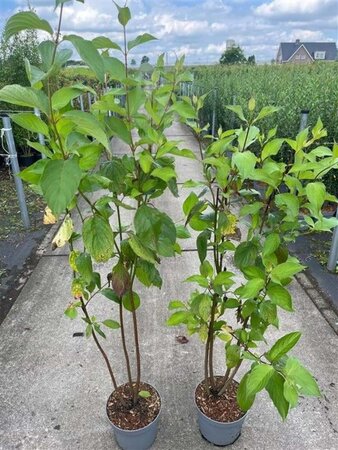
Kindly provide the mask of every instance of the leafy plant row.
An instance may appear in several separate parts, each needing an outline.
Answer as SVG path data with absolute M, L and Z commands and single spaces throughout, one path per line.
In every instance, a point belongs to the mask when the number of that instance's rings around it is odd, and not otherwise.
M 292 65 L 237 66 L 227 67 L 222 66 L 200 67 L 194 69 L 194 91 L 203 93 L 214 91 L 206 99 L 201 114 L 201 118 L 204 123 L 211 123 L 214 106 L 216 113 L 216 128 L 221 125 L 225 129 L 240 126 L 239 120 L 234 113 L 226 109 L 226 105 L 231 104 L 241 105 L 246 111 L 249 98 L 254 97 L 259 109 L 268 104 L 280 107 L 275 116 L 266 118 L 263 123 L 264 129 L 270 129 L 278 122 L 278 136 L 282 137 L 296 135 L 299 130 L 301 110 L 309 110 L 308 123 L 310 127 L 315 125 L 319 116 L 325 124 L 328 133 L 324 143 L 338 141 L 338 102 L 337 79 L 337 63 L 318 64 L 302 66 Z M 327 189 L 334 195 L 338 195 L 338 176 L 337 171 L 333 171 L 324 178 Z M 286 163 L 290 158 L 290 151 L 286 147 L 281 150 L 280 156 Z

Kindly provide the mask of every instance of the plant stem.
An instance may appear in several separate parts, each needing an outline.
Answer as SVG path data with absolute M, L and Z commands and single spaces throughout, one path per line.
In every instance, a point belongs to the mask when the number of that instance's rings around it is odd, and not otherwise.
M 211 390 L 214 391 L 215 389 L 215 383 L 213 367 L 213 358 L 214 336 L 214 329 L 215 313 L 217 304 L 216 300 L 216 296 L 214 294 L 211 310 L 211 317 L 209 325 L 208 333 L 209 351 L 209 362 L 208 360 L 209 368 L 209 374 L 211 386 Z
M 124 240 L 123 239 L 122 234 L 122 228 L 120 212 L 120 207 L 117 205 L 116 204 L 117 212 L 118 223 L 119 231 L 120 241 Z
M 136 367 L 137 371 L 136 378 L 136 382 L 134 387 L 133 398 L 133 402 L 135 406 L 138 401 L 138 396 L 141 379 L 141 358 L 139 340 L 137 318 L 134 299 L 133 292 L 132 288 L 135 277 L 136 271 L 136 260 L 134 266 L 134 272 L 131 279 L 130 288 L 131 304 L 132 310 L 133 330 L 135 347 L 136 357 Z
M 209 360 L 209 333 L 208 336 L 205 346 L 205 350 L 204 367 L 205 389 L 206 387 L 207 394 L 210 395 L 209 380 L 208 362 Z
M 126 364 L 129 383 L 130 385 L 131 390 L 133 386 L 132 383 L 132 379 L 129 356 L 126 344 L 125 333 L 124 323 L 123 312 L 123 308 L 122 299 L 119 300 L 121 300 L 119 306 L 119 315 L 121 331 L 121 337 L 123 349 L 125 357 Z
M 232 381 L 234 377 L 238 371 L 243 361 L 244 360 L 240 360 L 238 364 L 237 364 L 229 378 L 226 380 L 223 386 L 220 391 L 219 390 L 218 396 L 220 396 L 225 393 L 227 388 L 230 384 Z
M 273 199 L 275 194 L 275 189 L 270 195 L 268 199 L 267 203 L 265 207 L 262 220 L 259 231 L 259 234 L 261 234 L 263 230 L 263 228 L 267 218 L 269 208 L 271 203 Z
M 100 344 L 94 330 L 92 330 L 92 335 L 95 343 L 103 357 L 106 363 L 112 382 L 115 390 L 118 388 L 113 371 L 107 355 Z M 90 324 L 90 318 L 86 308 L 86 306 L 82 298 L 82 296 L 80 300 L 81 302 L 81 308 L 86 318 L 89 322 Z

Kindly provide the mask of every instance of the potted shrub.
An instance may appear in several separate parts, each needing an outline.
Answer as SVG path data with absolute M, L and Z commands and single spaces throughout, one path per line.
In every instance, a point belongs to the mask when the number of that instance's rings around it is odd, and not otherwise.
M 297 259 L 289 254 L 287 244 L 300 234 L 315 231 L 328 231 L 337 225 L 337 219 L 324 217 L 320 208 L 326 200 L 337 203 L 337 199 L 327 193 L 321 178 L 338 164 L 337 144 L 333 149 L 317 144 L 326 134 L 320 119 L 311 131 L 307 128 L 299 133 L 294 140 L 276 138 L 276 128 L 264 133 L 256 126 L 260 121 L 276 111 L 276 107 L 264 107 L 259 113 L 255 113 L 255 101 L 250 99 L 247 117 L 240 106 L 228 107 L 237 114 L 243 125 L 240 129 L 224 131 L 220 128 L 217 138 L 211 140 L 204 150 L 200 139 L 201 160 L 205 172 L 200 195 L 192 191 L 183 203 L 186 225 L 199 233 L 196 242 L 200 263 L 200 272 L 184 280 L 198 285 L 186 302 L 179 300 L 172 301 L 168 307 L 175 311 L 168 320 L 169 325 L 185 324 L 189 334 L 197 333 L 205 346 L 204 377 L 195 392 L 200 431 L 207 440 L 218 445 L 232 444 L 240 435 L 242 424 L 259 391 L 265 388 L 282 418 L 286 419 L 289 409 L 297 405 L 299 395 L 319 396 L 320 392 L 315 379 L 289 351 L 296 345 L 301 336 L 300 332 L 291 330 L 272 344 L 268 343 L 266 333 L 270 326 L 279 328 L 279 309 L 293 313 L 292 297 L 288 287 L 296 274 L 305 269 Z M 225 347 L 225 365 L 223 374 L 215 374 L 213 365 L 214 347 L 217 343 Z M 288 165 L 274 159 L 284 144 L 293 150 L 293 159 Z M 197 110 L 202 107 L 203 99 L 193 98 L 193 104 Z M 192 127 L 199 137 L 203 131 L 197 123 L 191 123 Z M 240 378 L 238 370 L 246 365 L 246 372 Z M 261 183 L 259 192 L 252 187 L 255 181 Z
M 28 112 L 11 116 L 13 121 L 25 129 L 45 136 L 46 145 L 30 144 L 46 156 L 21 172 L 21 177 L 41 192 L 54 216 L 65 215 L 64 221 L 53 241 L 54 246 L 70 245 L 69 263 L 74 277 L 71 288 L 73 297 L 65 312 L 72 320 L 80 313 L 85 324 L 85 335 L 93 339 L 107 366 L 113 389 L 107 403 L 107 413 L 120 446 L 125 449 L 147 449 L 155 439 L 161 404 L 161 398 L 155 388 L 144 381 L 141 375 L 141 357 L 137 313 L 141 300 L 135 286 L 135 279 L 147 286 L 161 287 L 162 281 L 157 266 L 162 257 L 174 256 L 181 249 L 176 241 L 182 231 L 182 227 L 176 227 L 171 218 L 153 205 L 167 188 L 177 196 L 176 176 L 173 155 L 192 156 L 187 150 L 179 151 L 176 143 L 167 139 L 163 131 L 170 126 L 176 113 L 195 116 L 193 108 L 185 101 L 176 101 L 175 92 L 179 83 L 191 78 L 183 69 L 183 59 L 178 60 L 171 72 L 164 69 L 163 54 L 158 60 L 148 81 L 134 69 L 130 74 L 127 64 L 129 53 L 133 48 L 156 38 L 146 33 L 128 42 L 126 38 L 126 26 L 131 17 L 129 8 L 117 6 L 119 22 L 122 26 L 124 39 L 123 48 L 102 35 L 90 41 L 74 35 L 60 37 L 64 1 L 57 0 L 56 5 L 59 9 L 59 25 L 55 35 L 49 23 L 30 11 L 18 13 L 8 20 L 5 31 L 7 38 L 25 28 L 32 28 L 49 32 L 50 38 L 39 45 L 42 63 L 40 68 L 34 67 L 26 60 L 26 70 L 32 86 L 9 85 L 0 90 L 0 101 L 41 110 L 43 120 Z M 53 91 L 54 80 L 71 56 L 71 50 L 58 48 L 65 41 L 71 42 L 80 56 L 96 75 L 101 96 L 90 87 L 78 83 Z M 122 385 L 117 379 L 113 363 L 109 359 L 102 342 L 110 332 L 120 333 L 121 355 L 125 362 L 126 372 Z M 88 113 L 72 109 L 71 102 L 84 92 L 91 92 L 98 97 Z M 116 316 L 103 318 L 93 312 L 99 295 L 116 306 Z M 131 353 L 126 341 L 126 335 L 133 336 L 136 373 L 132 371 Z M 95 267 L 95 263 L 106 263 L 107 280 L 102 279 Z M 74 212 L 78 212 L 81 226 L 75 230 L 72 218 Z M 125 62 L 109 55 L 111 51 L 119 52 Z M 89 205 L 90 213 L 85 214 L 80 210 L 83 203 Z M 108 84 L 119 85 L 107 91 Z M 122 97 L 126 99 L 125 103 L 117 101 Z M 126 320 L 126 314 L 131 314 L 131 320 Z M 130 213 L 127 221 L 123 212 Z

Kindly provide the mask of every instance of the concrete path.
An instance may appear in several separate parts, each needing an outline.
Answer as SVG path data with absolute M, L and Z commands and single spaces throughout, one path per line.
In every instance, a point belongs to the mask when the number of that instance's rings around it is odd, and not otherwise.
M 84 330 L 81 320 L 71 321 L 63 316 L 63 312 L 70 299 L 69 289 L 71 278 L 65 250 L 54 253 L 46 252 L 40 261 L 0 329 L 0 449 L 49 450 L 55 449 L 76 450 L 117 450 L 111 428 L 105 416 L 105 403 L 112 389 L 105 365 L 92 341 L 73 334 Z M 197 428 L 193 399 L 194 388 L 202 378 L 203 349 L 197 337 L 192 336 L 187 344 L 178 343 L 175 337 L 186 333 L 184 329 L 166 327 L 164 323 L 168 316 L 167 305 L 171 299 L 187 299 L 191 286 L 181 281 L 198 270 L 198 260 L 192 241 L 182 241 L 185 250 L 181 256 L 161 262 L 161 271 L 164 282 L 162 289 L 143 289 L 143 305 L 139 311 L 143 364 L 143 379 L 157 387 L 161 394 L 163 403 L 161 424 L 154 450 L 205 450 L 213 448 L 201 438 Z M 291 412 L 287 421 L 284 425 L 266 395 L 261 392 L 246 420 L 241 437 L 231 448 L 235 449 L 300 450 L 331 450 L 338 448 L 338 417 L 337 336 L 316 308 L 301 286 L 295 282 L 292 287 L 296 312 L 291 315 L 282 313 L 281 328 L 275 337 L 291 330 L 298 330 L 304 333 L 295 353 L 317 378 L 323 394 L 320 399 L 301 399 L 299 407 Z M 115 339 L 109 339 L 106 346 L 121 384 L 126 381 L 117 335 Z M 181 205 L 188 192 L 180 188 L 181 195 L 178 200 L 168 193 L 158 206 L 171 212 L 178 221 L 181 217 Z M 198 161 L 178 159 L 179 182 L 201 173 Z M 197 149 L 196 142 L 185 127 L 176 124 L 169 130 L 170 138 L 183 140 L 182 147 Z M 113 318 L 117 316 L 112 303 L 96 296 L 95 312 L 98 317 L 108 314 Z M 224 357 L 219 346 L 216 353 L 216 366 L 221 370 Z M 105 275 L 109 266 L 101 265 L 97 268 Z

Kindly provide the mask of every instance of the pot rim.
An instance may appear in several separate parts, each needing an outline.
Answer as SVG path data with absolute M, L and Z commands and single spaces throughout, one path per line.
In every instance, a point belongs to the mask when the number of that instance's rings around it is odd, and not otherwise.
M 148 384 L 156 391 L 159 397 L 160 401 L 160 408 L 158 413 L 154 420 L 147 425 L 143 427 L 133 430 L 126 430 L 117 426 L 110 420 L 107 411 L 107 407 L 108 401 L 110 396 L 108 397 L 106 405 L 106 416 L 108 421 L 111 425 L 112 426 L 119 431 L 126 433 L 130 433 L 130 434 L 144 430 L 151 426 L 156 421 L 157 421 L 162 411 L 162 398 L 157 388 L 152 385 L 153 384 L 147 383 Z M 125 383 L 123 384 L 127 384 L 129 383 Z
M 202 381 L 198 383 L 194 391 L 194 403 L 199 412 L 206 418 L 210 421 L 217 424 L 222 424 L 226 425 L 231 424 L 235 424 L 240 421 L 244 420 L 244 419 L 247 415 L 249 411 L 249 410 L 244 413 L 244 415 L 235 421 L 225 422 L 218 421 L 211 418 L 206 415 L 198 406 L 196 402 L 196 391 L 199 385 L 205 380 L 203 379 Z

